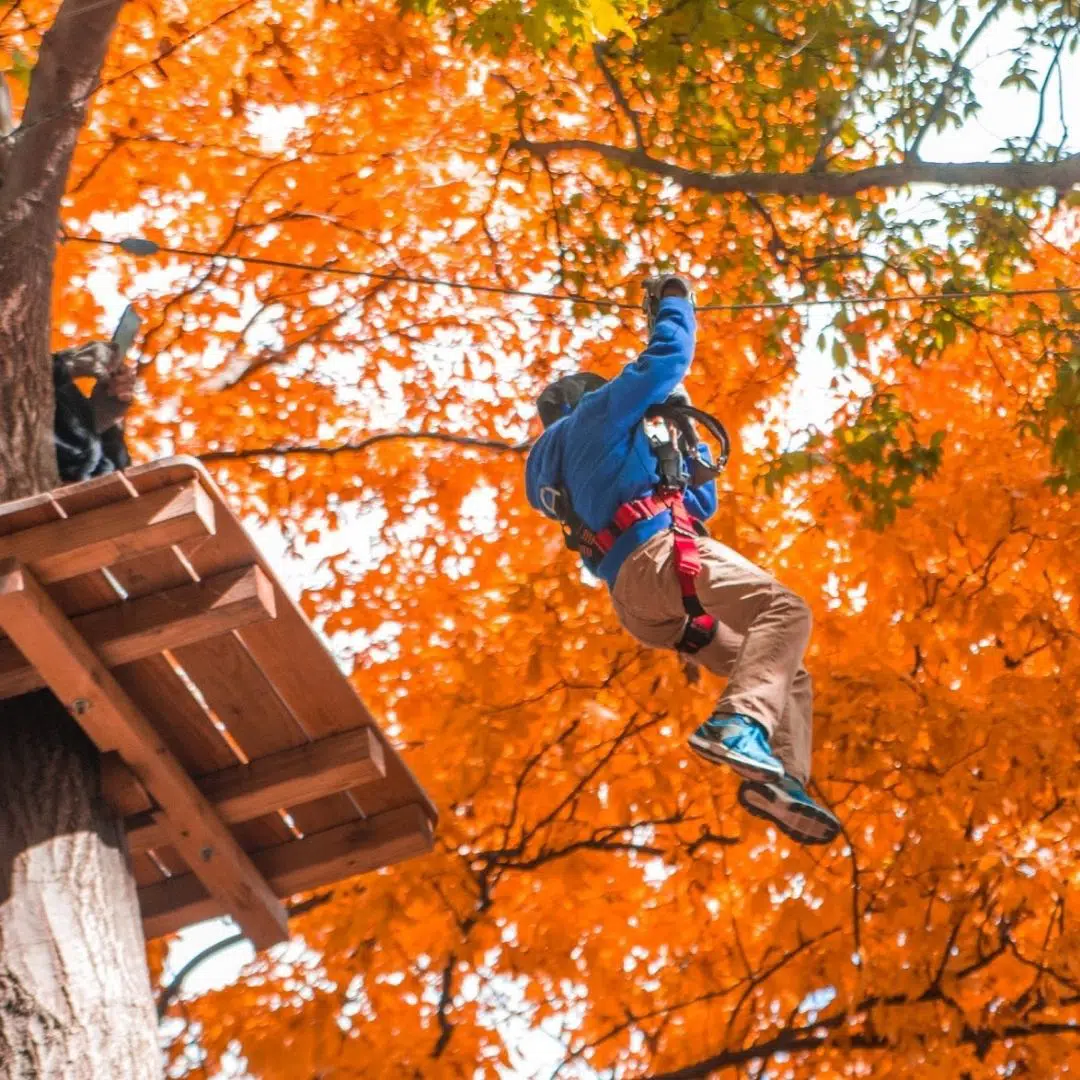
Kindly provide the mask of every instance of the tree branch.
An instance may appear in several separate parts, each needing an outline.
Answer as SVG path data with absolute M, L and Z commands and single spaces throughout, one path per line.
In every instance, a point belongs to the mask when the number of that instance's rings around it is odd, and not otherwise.
M 10 161 L 0 193 L 0 237 L 6 237 L 15 228 L 29 223 L 48 246 L 50 258 L 58 224 L 57 217 L 60 200 L 66 187 L 72 155 L 86 116 L 88 100 L 97 84 L 116 17 L 125 0 L 99 0 L 88 5 L 84 0 L 64 0 L 50 29 L 44 35 L 21 124 L 3 140 L 10 148 Z
M 649 1080 L 703 1080 L 718 1070 L 770 1058 L 781 1053 L 790 1054 L 819 1048 L 827 1041 L 828 1035 L 821 1029 L 831 1025 L 821 1022 L 811 1026 L 785 1030 L 774 1038 L 750 1047 L 725 1051 L 709 1058 L 678 1070 L 650 1075 Z M 983 1053 L 995 1043 L 1007 1040 L 1045 1036 L 1080 1035 L 1080 1024 L 1065 1021 L 1010 1025 L 1000 1030 L 985 1028 L 965 1030 L 959 1040 L 962 1044 L 975 1045 L 977 1053 Z M 850 1035 L 845 1040 L 845 1046 L 853 1049 L 886 1050 L 892 1046 L 888 1039 L 869 1033 Z
M 810 167 L 810 171 L 822 171 L 828 160 L 828 150 L 843 124 L 853 110 L 857 100 L 868 79 L 880 66 L 898 41 L 906 42 L 913 31 L 914 24 L 922 8 L 924 0 L 913 0 L 895 32 L 884 33 L 882 43 L 870 58 L 824 132 L 818 150 Z
M 182 990 L 185 979 L 196 969 L 214 956 L 234 946 L 247 941 L 245 933 L 238 933 L 212 944 L 197 954 L 181 967 L 171 982 L 162 990 L 157 1003 L 157 1015 L 159 1021 L 163 1019 L 169 1007 Z
M 613 95 L 615 102 L 628 118 L 634 133 L 636 144 L 639 149 L 644 150 L 646 145 L 638 115 L 631 106 L 619 83 L 607 63 L 606 43 L 599 42 L 593 45 L 594 57 Z
M 452 1003 L 453 995 L 453 976 L 457 958 L 455 952 L 451 951 L 449 955 L 441 976 L 441 988 L 437 1011 L 437 1018 L 440 1029 L 440 1034 L 431 1055 L 433 1059 L 438 1059 L 445 1050 L 453 1034 L 454 1027 L 447 1014 Z
M 1070 35 L 1070 30 L 1066 29 L 1059 42 L 1047 70 L 1039 92 L 1039 103 L 1036 122 L 1023 154 L 1023 160 L 1027 160 L 1038 139 L 1044 122 L 1046 98 L 1047 92 L 1054 73 L 1060 62 L 1062 54 Z
M 579 151 L 594 154 L 615 163 L 675 181 L 685 189 L 718 194 L 736 193 L 764 195 L 848 197 L 867 190 L 900 188 L 913 184 L 939 184 L 952 187 L 987 186 L 1028 190 L 1042 188 L 1065 190 L 1080 183 L 1080 153 L 1055 162 L 982 162 L 958 163 L 911 161 L 873 166 L 848 172 L 756 173 L 717 174 L 690 169 L 652 157 L 645 151 L 627 149 L 584 139 L 565 139 L 539 142 L 520 138 L 512 146 L 541 158 L 563 152 Z
M 967 53 L 1005 5 L 1006 0 L 997 0 L 988 10 L 979 24 L 957 52 L 936 99 L 931 109 L 907 151 L 908 157 L 917 160 L 920 147 L 924 138 L 937 119 L 947 103 L 956 77 L 960 70 Z
M 237 933 L 209 946 L 197 954 L 182 967 L 168 985 L 162 989 L 157 1002 L 157 1015 L 159 1021 L 163 1019 L 169 1007 L 176 999 L 182 990 L 184 981 L 202 964 L 216 955 L 248 939 L 243 933 Z M 332 892 L 328 891 L 314 894 L 303 901 L 287 905 L 287 912 L 290 919 L 318 908 L 330 900 Z

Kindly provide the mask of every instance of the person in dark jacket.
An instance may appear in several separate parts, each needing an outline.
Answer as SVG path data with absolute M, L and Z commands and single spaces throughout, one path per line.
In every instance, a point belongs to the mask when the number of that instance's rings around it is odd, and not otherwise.
M 135 375 L 116 354 L 115 346 L 105 342 L 92 342 L 80 347 L 59 351 L 52 356 L 55 397 L 54 441 L 60 478 L 63 483 L 73 483 L 127 468 L 131 461 L 124 439 L 122 419 L 133 398 Z M 78 378 L 93 378 L 96 382 L 88 398 L 74 382 Z
M 809 608 L 801 598 L 734 551 L 704 534 L 696 538 L 695 602 L 713 626 L 713 637 L 688 658 L 729 680 L 713 714 L 690 735 L 689 746 L 707 761 L 726 764 L 742 776 L 738 799 L 747 811 L 771 821 L 800 844 L 829 843 L 838 833 L 841 823 L 808 795 L 812 730 L 812 687 L 802 659 L 812 627 Z M 653 298 L 650 339 L 644 353 L 609 382 L 590 372 L 567 376 L 546 389 L 537 404 L 545 430 L 530 451 L 525 472 L 529 503 L 550 518 L 566 521 L 566 496 L 577 519 L 594 534 L 609 529 L 621 507 L 654 494 L 660 482 L 657 457 L 643 423 L 647 409 L 666 402 L 680 387 L 693 359 L 696 324 L 690 289 L 681 278 L 670 276 L 648 284 Z M 655 648 L 682 648 L 691 619 L 677 571 L 676 532 L 670 509 L 637 521 L 618 533 L 603 556 L 586 560 L 588 568 L 608 585 L 619 621 L 638 641 Z M 704 523 L 716 510 L 715 480 L 684 488 L 682 502 L 692 521 Z

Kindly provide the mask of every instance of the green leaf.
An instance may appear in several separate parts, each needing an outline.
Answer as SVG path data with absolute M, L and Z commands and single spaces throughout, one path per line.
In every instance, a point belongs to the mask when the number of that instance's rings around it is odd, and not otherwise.
M 634 35 L 629 23 L 611 0 L 587 0 L 587 8 L 593 28 L 600 38 L 607 38 L 615 32 L 622 32 L 633 39 Z
M 29 59 L 20 51 L 16 49 L 11 53 L 12 65 L 10 72 L 11 76 L 27 90 L 29 89 L 33 66 Z

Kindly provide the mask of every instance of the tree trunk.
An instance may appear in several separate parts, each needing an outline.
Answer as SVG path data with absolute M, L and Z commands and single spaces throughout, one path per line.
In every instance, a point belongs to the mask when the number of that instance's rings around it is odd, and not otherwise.
M 98 788 L 98 752 L 50 693 L 41 692 L 0 703 L 0 1074 L 7 1080 L 142 1080 L 160 1075 L 155 1021 L 134 884 L 130 874 L 122 827 L 101 800 Z
M 136 895 L 121 827 L 99 797 L 99 754 L 59 702 L 46 691 L 0 703 L 0 1080 L 154 1080 L 162 1075 L 155 1017 Z M 0 146 L 3 167 L 0 191 L 0 502 L 48 489 L 58 484 L 52 438 L 54 402 L 49 345 L 49 310 L 60 203 L 87 104 L 98 84 L 102 63 L 121 0 L 65 0 L 42 44 L 21 124 Z

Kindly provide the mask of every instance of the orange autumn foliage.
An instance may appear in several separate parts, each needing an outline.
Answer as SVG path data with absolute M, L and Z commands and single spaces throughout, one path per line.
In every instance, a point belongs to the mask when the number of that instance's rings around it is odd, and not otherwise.
M 522 474 L 535 394 L 552 375 L 583 366 L 611 375 L 640 348 L 642 321 L 632 307 L 644 269 L 672 264 L 700 276 L 699 303 L 757 302 L 776 296 L 1077 284 L 1075 224 L 1068 210 L 1021 206 L 1043 233 L 999 245 L 1011 208 L 965 203 L 969 246 L 884 229 L 881 192 L 843 201 L 702 197 L 585 157 L 537 161 L 513 149 L 521 132 L 624 140 L 631 126 L 587 49 L 568 44 L 542 57 L 515 41 L 504 55 L 470 49 L 441 21 L 403 15 L 389 2 L 170 2 L 126 7 L 76 160 L 64 220 L 71 235 L 144 235 L 166 246 L 302 263 L 322 271 L 165 255 L 150 261 L 71 241 L 60 246 L 54 332 L 58 344 L 105 331 L 93 285 L 114 281 L 143 313 L 142 396 L 130 429 L 137 456 L 202 455 L 239 508 L 282 535 L 294 555 L 304 607 L 350 666 L 355 685 L 443 812 L 434 854 L 340 886 L 292 923 L 312 955 L 294 963 L 260 956 L 233 986 L 184 1003 L 187 1035 L 206 1050 L 208 1075 L 236 1043 L 259 1080 L 361 1077 L 551 1076 L 692 1077 L 739 1065 L 758 1078 L 1067 1076 L 1080 1065 L 1080 936 L 1068 888 L 1076 885 L 1076 705 L 1080 692 L 1075 434 L 1080 366 L 1071 350 L 1076 311 L 1063 296 L 856 308 L 828 325 L 838 365 L 829 429 L 793 442 L 784 417 L 800 417 L 799 358 L 813 354 L 804 313 L 794 309 L 703 312 L 690 392 L 737 435 L 712 532 L 798 590 L 813 606 L 817 792 L 845 822 L 842 842 L 803 851 L 738 810 L 734 777 L 689 755 L 683 739 L 716 700 L 716 682 L 627 638 L 552 526 L 525 504 Z M 661 19 L 617 50 L 652 145 L 704 168 L 806 169 L 817 145 L 815 105 L 851 85 L 849 56 L 873 43 L 840 4 L 817 4 L 818 44 L 791 57 L 751 29 L 733 50 Z M 619 300 L 619 309 L 333 273 L 328 267 Z M 0 33 L 0 47 L 30 53 L 54 6 L 27 0 Z M 804 4 L 786 3 L 773 36 L 805 36 Z M 843 257 L 871 234 L 893 268 Z M 409 437 L 417 431 L 488 441 L 487 447 Z

